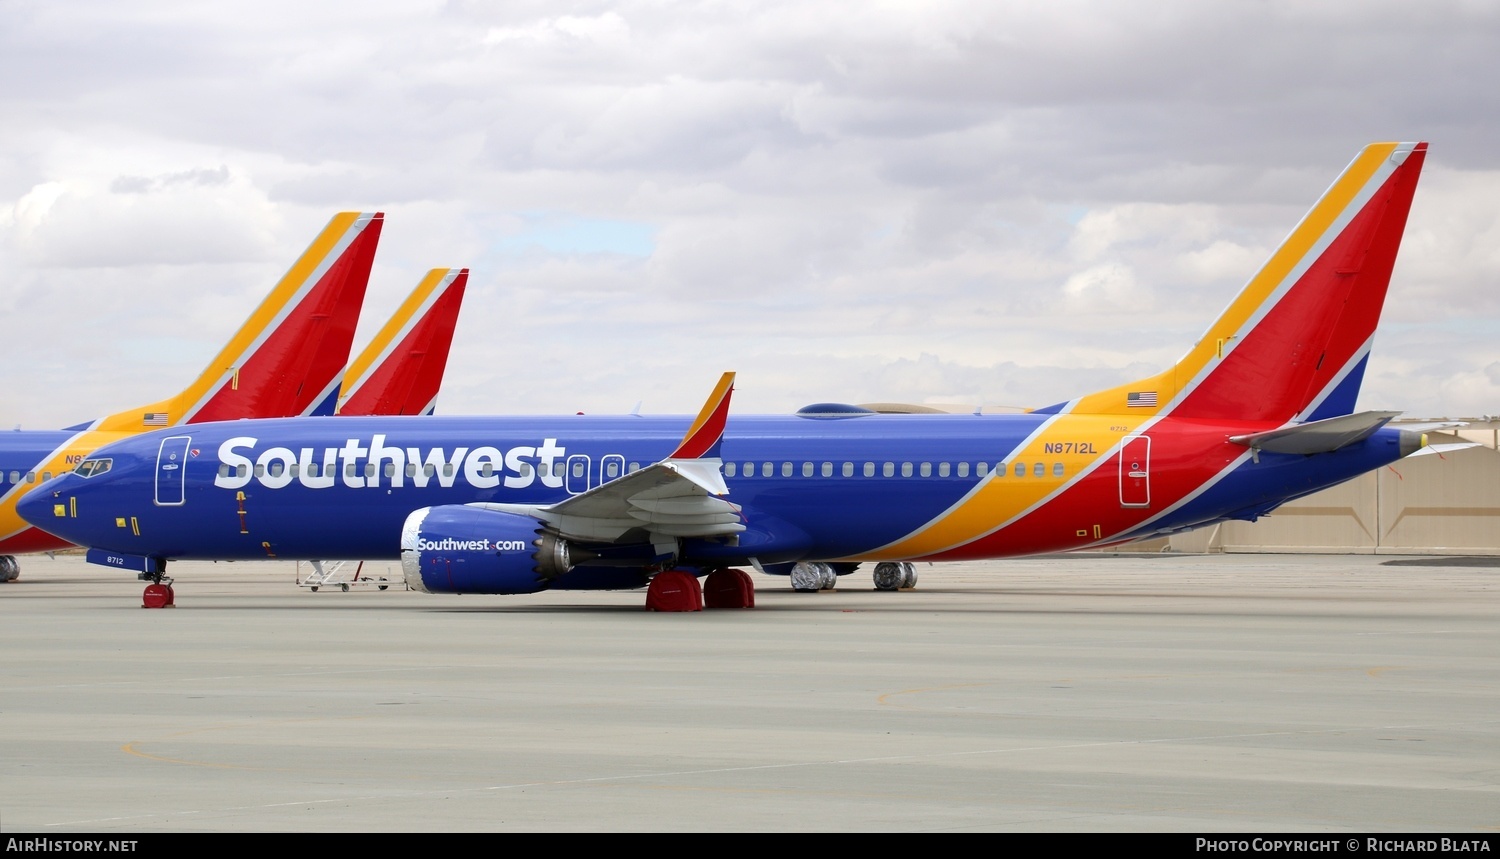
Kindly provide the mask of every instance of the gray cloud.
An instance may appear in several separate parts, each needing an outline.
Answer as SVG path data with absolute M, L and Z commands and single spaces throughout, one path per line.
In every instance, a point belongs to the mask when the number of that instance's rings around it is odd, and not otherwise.
M 856 3 L 268 4 L 256 11 L 151 4 L 0 5 L 0 102 L 11 130 L 0 144 L 0 305 L 17 324 L 0 351 L 17 371 L 0 397 L 0 425 L 55 426 L 160 397 L 192 378 L 336 209 L 386 210 L 387 220 L 360 337 L 368 337 L 428 266 L 469 264 L 475 271 L 440 407 L 447 412 L 621 410 L 644 398 L 648 409 L 690 411 L 721 369 L 740 370 L 740 407 L 782 411 L 818 400 L 908 400 L 1039 406 L 1161 367 L 1185 350 L 1364 142 L 1427 138 L 1433 143 L 1367 379 L 1365 400 L 1429 414 L 1500 413 L 1493 342 L 1500 342 L 1500 174 L 1499 11 L 1466 2 L 1182 2 L 933 3 L 903 8 Z

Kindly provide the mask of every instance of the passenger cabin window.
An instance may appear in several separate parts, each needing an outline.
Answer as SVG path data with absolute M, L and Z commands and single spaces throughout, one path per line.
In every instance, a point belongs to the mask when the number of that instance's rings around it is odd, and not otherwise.
M 1056 477 L 1062 477 L 1065 473 L 1065 467 L 1063 463 L 1059 462 L 1053 465 L 1053 475 Z
M 810 462 L 803 462 L 801 472 L 803 477 L 810 477 L 814 476 L 814 465 Z
M 1045 463 L 1039 462 L 1034 464 L 1033 475 L 1036 477 L 1044 477 L 1046 472 Z
M 830 462 L 824 462 L 821 466 L 821 476 L 826 477 L 831 477 L 833 474 L 833 464 Z
M 863 476 L 867 477 L 871 477 L 875 476 L 875 463 L 871 462 L 865 462 L 863 468 Z
M 727 462 L 724 467 L 725 477 L 734 477 L 737 473 L 737 464 L 733 462 Z
M 841 472 L 843 477 L 852 477 L 854 474 L 854 464 L 851 462 L 844 462 L 842 465 L 842 470 Z
M 957 476 L 961 478 L 967 477 L 969 474 L 969 462 L 959 462 L 957 465 Z
M 975 475 L 982 478 L 987 475 L 989 468 L 988 463 L 981 462 L 975 464 Z
M 1014 466 L 1014 473 L 1016 477 L 1024 477 L 1026 473 L 1026 467 L 1024 463 L 1017 462 Z

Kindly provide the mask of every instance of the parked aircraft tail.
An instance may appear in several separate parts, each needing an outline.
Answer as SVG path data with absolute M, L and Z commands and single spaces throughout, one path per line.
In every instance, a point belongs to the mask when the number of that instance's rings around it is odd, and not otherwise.
M 347 360 L 383 222 L 383 214 L 346 212 L 335 216 L 197 379 L 177 395 L 151 405 L 119 412 L 88 425 L 89 429 L 110 432 L 136 432 L 158 427 L 249 417 L 278 417 L 306 415 L 338 385 Z
M 1359 154 L 1186 356 L 1162 373 L 1036 411 L 1040 412 L 1246 420 L 1278 423 L 1315 420 L 1352 414 L 1426 149 L 1427 143 L 1371 143 Z
M 442 381 L 469 273 L 468 269 L 438 268 L 429 271 L 392 317 L 345 373 L 336 411 L 345 415 L 379 415 L 432 414 Z M 321 413 L 333 414 L 331 401 Z

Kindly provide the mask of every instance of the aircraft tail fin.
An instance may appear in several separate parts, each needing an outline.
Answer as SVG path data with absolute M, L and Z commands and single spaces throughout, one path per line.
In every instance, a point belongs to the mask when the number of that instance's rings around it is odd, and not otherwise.
M 347 361 L 383 222 L 383 213 L 344 212 L 335 216 L 197 379 L 176 396 L 142 408 L 116 413 L 95 423 L 95 428 L 129 432 L 168 426 L 247 417 L 283 417 L 307 414 L 337 386 Z
M 1176 364 L 1162 373 L 1036 412 L 1065 412 L 1280 422 L 1317 420 L 1352 414 L 1426 150 L 1427 143 L 1376 143 L 1364 148 L 1195 346 Z
M 389 415 L 432 414 L 441 385 L 469 274 L 469 269 L 437 268 L 428 272 L 391 318 L 345 373 L 336 411 L 345 415 Z M 324 414 L 334 414 L 331 402 Z

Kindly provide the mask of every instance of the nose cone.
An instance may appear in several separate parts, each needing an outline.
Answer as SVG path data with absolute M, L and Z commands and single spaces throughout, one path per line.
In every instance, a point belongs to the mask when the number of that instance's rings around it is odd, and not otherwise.
M 59 479 L 54 479 L 45 482 L 34 489 L 18 501 L 16 507 L 18 514 L 30 524 L 40 527 L 50 524 L 49 519 L 53 518 L 53 509 L 54 497 L 50 489 Z
M 16 505 L 17 513 L 31 525 L 79 545 L 88 545 L 81 541 L 78 532 L 80 522 L 76 517 L 77 505 L 73 495 L 65 490 L 78 479 L 70 474 L 65 474 L 43 483 L 24 496 Z

